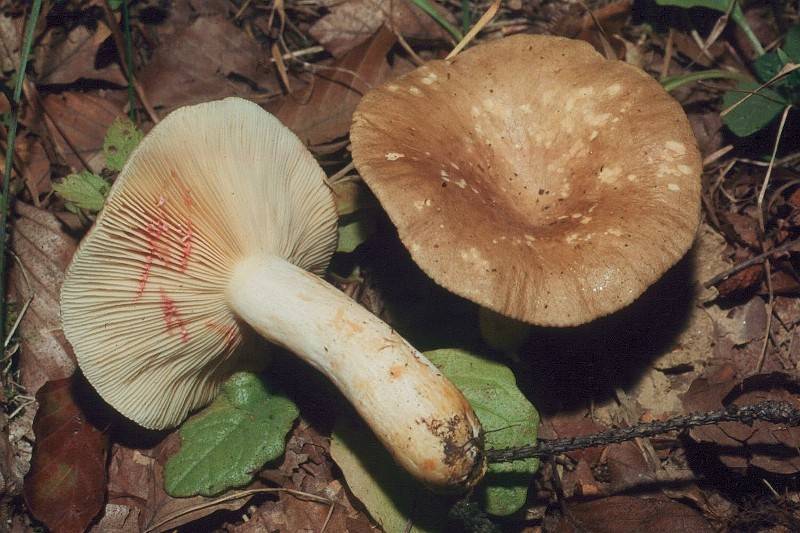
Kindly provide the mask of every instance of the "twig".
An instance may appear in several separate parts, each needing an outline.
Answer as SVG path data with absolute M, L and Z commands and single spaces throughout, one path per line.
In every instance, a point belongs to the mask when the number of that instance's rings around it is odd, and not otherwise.
M 494 0 L 487 10 L 470 30 L 458 43 L 450 53 L 444 58 L 447 60 L 453 59 L 468 43 L 472 41 L 475 36 L 492 20 L 499 10 L 500 4 L 500 0 Z
M 15 142 L 22 94 L 23 82 L 30 53 L 32 47 L 34 34 L 42 4 L 42 0 L 34 0 L 25 32 L 23 45 L 20 51 L 20 63 L 11 102 L 10 121 L 8 128 L 6 154 L 3 176 L 2 194 L 0 210 L 0 338 L 5 338 L 6 304 L 5 278 L 6 262 L 7 221 L 9 210 L 9 191 L 14 155 Z
M 738 422 L 749 424 L 757 420 L 796 426 L 800 425 L 800 410 L 787 402 L 775 401 L 765 401 L 754 405 L 738 406 L 732 405 L 722 410 L 678 416 L 667 420 L 639 424 L 626 428 L 620 428 L 592 435 L 540 441 L 535 445 L 504 449 L 490 450 L 485 453 L 490 463 L 505 462 L 536 457 L 550 456 L 574 450 L 607 445 L 626 441 L 642 437 L 648 437 L 668 432 L 724 422 Z
M 716 275 L 702 284 L 705 288 L 709 288 L 724 280 L 730 276 L 739 272 L 751 266 L 762 262 L 773 255 L 791 250 L 794 246 L 800 246 L 800 238 L 796 238 L 788 241 L 772 249 L 750 258 L 734 266 L 726 271 Z
M 757 365 L 753 373 L 754 374 L 760 373 L 763 367 L 765 361 L 770 339 L 770 335 L 774 310 L 774 294 L 771 279 L 771 267 L 769 259 L 764 261 L 765 276 L 768 289 L 768 301 L 765 305 L 765 309 L 767 313 L 767 317 L 765 329 L 764 339 Z

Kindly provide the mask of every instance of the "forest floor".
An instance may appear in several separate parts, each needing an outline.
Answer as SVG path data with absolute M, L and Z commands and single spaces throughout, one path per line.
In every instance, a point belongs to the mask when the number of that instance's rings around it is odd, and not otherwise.
M 531 328 L 512 357 L 491 351 L 481 339 L 477 306 L 439 288 L 414 265 L 392 225 L 351 166 L 348 136 L 353 112 L 364 93 L 431 60 L 443 58 L 493 2 L 469 0 L 438 0 L 433 17 L 405 0 L 130 0 L 45 1 L 35 27 L 18 116 L 11 180 L 8 340 L 2 362 L 0 465 L 0 530 L 22 531 L 354 531 L 481 530 L 488 522 L 504 531 L 800 531 L 800 429 L 759 422 L 749 425 L 733 422 L 576 451 L 543 460 L 534 476 L 524 477 L 519 509 L 487 514 L 478 497 L 475 518 L 446 522 L 450 499 L 424 518 L 414 510 L 426 493 L 418 486 L 406 502 L 339 452 L 331 452 L 331 432 L 342 431 L 336 416 L 354 417 L 322 378 L 285 354 L 277 354 L 271 372 L 301 414 L 286 437 L 285 453 L 249 475 L 250 482 L 215 495 L 176 497 L 164 491 L 164 466 L 182 442 L 178 431 L 147 432 L 106 409 L 76 371 L 75 358 L 60 329 L 59 294 L 66 267 L 119 170 L 108 144 L 139 139 L 117 121 L 129 115 L 142 133 L 177 107 L 236 95 L 259 103 L 297 134 L 340 188 L 341 242 L 327 279 L 403 333 L 418 349 L 457 348 L 477 350 L 514 371 L 519 389 L 540 414 L 539 438 L 563 438 L 772 398 L 800 406 L 800 239 L 800 118 L 792 106 L 800 101 L 800 15 L 797 2 L 704 0 L 507 0 L 468 46 L 475 46 L 523 32 L 585 39 L 603 54 L 639 67 L 665 86 L 687 113 L 703 159 L 702 220 L 692 251 L 632 305 L 608 317 L 575 328 Z M 32 2 L 0 1 L 0 148 L 7 153 L 14 87 Z M 101 181 L 89 191 L 63 188 L 69 177 L 89 172 Z M 737 110 L 730 104 L 748 91 L 757 93 Z

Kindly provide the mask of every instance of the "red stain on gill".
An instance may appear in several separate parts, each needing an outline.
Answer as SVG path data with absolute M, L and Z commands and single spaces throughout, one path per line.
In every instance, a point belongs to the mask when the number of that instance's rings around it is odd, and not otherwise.
M 137 298 L 143 294 L 148 282 L 149 276 L 156 258 L 160 259 L 166 266 L 169 262 L 169 255 L 162 248 L 160 242 L 162 238 L 169 228 L 163 213 L 162 208 L 166 201 L 163 196 L 160 196 L 157 206 L 157 212 L 148 223 L 144 226 L 144 232 L 146 236 L 148 249 L 147 248 L 145 264 L 138 280 Z
M 179 228 L 181 247 L 181 253 L 180 268 L 181 272 L 186 272 L 190 256 L 191 256 L 193 239 L 194 234 L 192 220 L 188 220 L 186 226 Z
M 189 334 L 187 329 L 185 320 L 182 319 L 174 301 L 167 294 L 165 290 L 161 287 L 160 292 L 161 305 L 163 317 L 166 327 L 167 334 L 173 334 L 177 329 L 180 334 L 182 342 L 188 342 L 189 338 Z
M 237 334 L 237 329 L 235 325 L 225 325 L 211 321 L 207 321 L 205 324 L 206 328 L 220 334 L 223 338 L 227 347 L 233 345 L 236 340 Z

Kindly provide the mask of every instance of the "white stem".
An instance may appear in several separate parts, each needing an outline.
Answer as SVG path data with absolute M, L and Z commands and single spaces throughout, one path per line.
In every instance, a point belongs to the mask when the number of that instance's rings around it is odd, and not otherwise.
M 267 256 L 247 259 L 235 267 L 228 289 L 228 302 L 234 312 L 267 339 L 292 351 L 326 375 L 353 405 L 401 466 L 431 487 L 447 490 L 469 487 L 480 479 L 484 470 L 479 422 L 462 394 L 435 366 L 385 323 L 323 280 L 280 258 Z

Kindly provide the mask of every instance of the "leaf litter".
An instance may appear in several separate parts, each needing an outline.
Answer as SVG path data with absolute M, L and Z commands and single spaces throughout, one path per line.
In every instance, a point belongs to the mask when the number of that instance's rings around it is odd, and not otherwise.
M 514 357 L 495 356 L 514 371 L 520 390 L 542 411 L 541 438 L 573 436 L 735 403 L 780 399 L 798 405 L 796 377 L 800 362 L 798 287 L 794 241 L 800 236 L 800 171 L 794 114 L 790 116 L 765 194 L 762 228 L 757 201 L 777 131 L 762 97 L 754 98 L 747 114 L 720 117 L 737 81 L 713 79 L 685 84 L 673 92 L 688 112 L 704 158 L 704 222 L 693 250 L 668 280 L 617 320 L 602 322 L 603 331 L 554 332 L 536 328 Z M 131 2 L 135 74 L 146 96 L 161 115 L 181 105 L 233 95 L 248 97 L 271 109 L 316 151 L 329 176 L 348 169 L 347 134 L 353 110 L 367 90 L 409 70 L 416 61 L 444 57 L 453 44 L 449 32 L 408 2 L 369 0 L 262 3 L 183 0 L 171 3 Z M 46 394 L 75 371 L 74 358 L 60 331 L 58 296 L 60 283 L 77 241 L 102 202 L 105 186 L 71 219 L 60 182 L 86 172 L 110 184 L 125 157 L 108 150 L 109 130 L 131 107 L 117 49 L 99 12 L 68 1 L 57 4 L 38 34 L 12 178 L 12 190 L 17 196 L 12 243 L 15 311 L 25 311 L 3 368 L 7 460 L 0 461 L 7 511 L 29 467 L 31 446 L 38 437 L 34 471 L 24 483 L 34 501 L 48 492 L 36 488 L 49 455 L 62 461 L 77 444 L 52 445 L 52 433 L 69 426 L 40 417 L 33 427 L 37 391 L 75 413 L 64 393 Z M 531 483 L 521 509 L 497 520 L 510 532 L 538 526 L 546 531 L 616 531 L 658 527 L 669 530 L 790 527 L 797 522 L 798 492 L 788 478 L 798 470 L 796 430 L 757 422 L 752 426 L 730 423 L 675 434 L 571 452 L 544 464 Z M 255 481 L 223 492 L 234 500 L 205 497 L 173 498 L 164 491 L 164 464 L 180 447 L 177 433 L 155 435 L 129 428 L 118 419 L 95 436 L 87 417 L 81 429 L 94 452 L 85 454 L 87 473 L 109 452 L 108 468 L 77 480 L 83 491 L 56 491 L 57 504 L 71 512 L 49 518 L 96 531 L 128 531 L 211 528 L 242 532 L 272 530 L 370 531 L 377 519 L 374 481 L 342 477 L 330 454 L 349 465 L 363 456 L 342 459 L 341 433 L 353 416 L 340 415 L 331 452 L 330 428 L 320 429 L 302 419 L 289 434 L 282 461 L 248 469 Z M 735 17 L 735 29 L 708 38 L 723 11 L 670 9 L 627 2 L 510 2 L 477 38 L 483 41 L 518 32 L 546 32 L 581 38 L 657 77 L 690 76 L 706 69 L 733 70 L 763 82 L 774 74 L 774 59 L 785 60 L 776 49 L 760 61 L 744 24 L 765 44 L 772 43 L 792 59 L 798 14 L 793 6 L 774 13 L 750 2 Z M 442 294 L 410 266 L 374 204 L 360 204 L 352 190 L 343 192 L 343 217 L 368 216 L 371 232 L 355 231 L 333 265 L 351 294 L 403 328 L 420 328 L 414 343 L 431 348 L 450 347 L 454 339 L 485 355 L 493 352 L 479 339 L 477 311 Z M 0 9 L 0 83 L 8 85 L 18 62 L 24 9 Z M 441 2 L 434 6 L 451 24 L 468 26 L 483 12 L 481 3 Z M 234 495 L 265 488 L 285 488 L 325 497 L 332 506 L 288 493 Z M 791 78 L 757 92 L 789 98 Z M 17 503 L 11 515 L 17 529 L 35 523 Z M 385 283 L 387 271 L 398 274 L 394 282 L 420 286 L 406 293 Z M 426 526 L 395 516 L 387 531 Z M 292 92 L 281 79 L 271 50 L 276 44 Z M 437 310 L 436 328 L 408 316 Z M 749 260 L 755 262 L 724 277 L 711 288 L 702 284 Z M 137 124 L 144 132 L 151 126 L 140 112 Z M 29 510 L 36 514 L 47 504 L 32 504 Z M 125 141 L 110 141 L 126 153 Z M 3 94 L 0 113 L 9 110 Z M 746 120 L 759 114 L 761 123 Z

